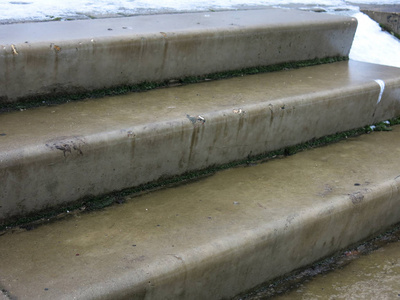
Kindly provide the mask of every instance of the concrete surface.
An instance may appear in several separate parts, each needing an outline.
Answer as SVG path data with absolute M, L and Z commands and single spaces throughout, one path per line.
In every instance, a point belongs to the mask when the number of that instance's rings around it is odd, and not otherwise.
M 0 102 L 12 102 L 40 95 L 53 95 L 59 93 L 74 93 L 150 81 L 160 81 L 188 76 L 295 61 L 329 57 L 345 56 L 349 54 L 357 23 L 356 19 L 352 18 L 291 10 L 272 9 L 258 10 L 141 16 L 125 18 L 0 25 Z
M 400 69 L 396 68 L 350 61 L 286 71 L 241 77 L 153 91 L 65 104 L 0 115 L 0 221 L 4 222 L 11 217 L 25 214 L 73 201 L 88 195 L 98 195 L 135 186 L 155 180 L 246 158 L 249 155 L 255 155 L 297 144 L 319 137 L 371 124 L 400 115 Z M 384 88 L 380 99 L 381 88 L 376 79 L 382 80 Z
M 360 10 L 368 10 L 378 12 L 385 12 L 400 13 L 400 4 L 366 4 L 354 3 L 348 2 L 351 3 L 353 5 L 359 6 Z
M 302 284 L 299 288 L 284 295 L 273 298 L 275 300 L 291 300 L 295 299 L 299 300 L 320 299 L 360 299 L 364 300 L 387 299 L 398 299 L 400 296 L 400 289 L 399 285 L 400 279 L 400 242 L 394 242 L 386 245 L 367 255 L 363 255 L 353 260 L 347 265 L 341 267 L 327 274 L 321 274 L 316 276 L 306 283 Z
M 65 220 L 45 225 L 30 231 L 15 229 L 0 236 L 0 287 L 16 299 L 225 299 L 265 281 L 306 265 L 373 234 L 400 220 L 400 179 L 397 161 L 400 153 L 400 129 L 397 125 L 392 132 L 375 132 L 328 146 L 304 152 L 285 158 L 250 167 L 230 169 L 191 184 L 159 191 L 128 200 L 125 204 L 114 206 L 94 213 L 72 215 Z
M 9 297 L 6 295 L 2 293 L 0 293 L 0 300 L 9 300 Z
M 377 9 L 362 9 L 361 11 L 372 19 L 378 23 L 383 25 L 390 30 L 398 35 L 400 35 L 400 5 L 396 5 L 396 9 L 390 10 L 391 9 L 386 10 L 382 9 L 381 10 Z

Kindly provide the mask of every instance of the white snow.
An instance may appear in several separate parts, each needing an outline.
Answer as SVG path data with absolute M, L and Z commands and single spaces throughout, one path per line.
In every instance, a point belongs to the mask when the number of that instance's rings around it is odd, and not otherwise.
M 379 1 L 373 0 L 352 0 L 350 1 L 345 1 L 347 2 L 361 4 L 379 4 L 383 5 L 392 4 L 399 4 L 399 1 L 397 0 L 383 0 Z
M 400 42 L 389 34 L 381 30 L 378 24 L 359 11 L 357 4 L 399 4 L 399 0 L 383 0 L 379 1 L 365 0 L 354 0 L 350 1 L 338 0 L 252 0 L 248 1 L 240 0 L 128 0 L 113 1 L 109 0 L 98 0 L 94 1 L 76 0 L 61 1 L 51 0 L 26 0 L 22 1 L 0 1 L 0 24 L 12 21 L 28 21 L 49 20 L 57 18 L 65 19 L 112 14 L 128 15 L 168 11 L 194 11 L 214 9 L 236 9 L 241 7 L 258 6 L 285 6 L 291 4 L 322 7 L 329 13 L 342 14 L 357 17 L 359 24 L 349 58 L 356 60 L 393 66 L 400 67 Z M 347 11 L 337 11 L 336 8 L 347 9 Z
M 380 87 L 380 95 L 379 93 L 377 104 L 380 102 L 385 88 L 385 83 L 384 81 L 380 79 L 376 79 L 375 81 Z
M 253 0 L 248 1 L 240 0 L 141 0 L 118 0 L 120 1 L 100 0 L 93 1 L 77 0 L 60 1 L 52 0 L 26 0 L 24 1 L 0 1 L 0 21 L 12 19 L 23 20 L 45 20 L 59 17 L 61 18 L 76 17 L 77 15 L 88 14 L 96 15 L 101 14 L 134 14 L 149 11 L 160 11 L 164 10 L 177 11 L 191 11 L 212 9 L 235 8 L 242 6 L 267 5 L 280 6 L 292 4 L 299 4 L 321 6 L 355 7 L 350 4 L 352 3 L 383 4 L 398 4 L 399 0 L 383 0 L 379 1 L 363 0 L 354 0 L 350 1 L 338 0 Z
M 379 64 L 400 67 L 400 41 L 388 33 L 381 30 L 380 26 L 378 24 L 363 13 L 358 12 L 352 16 L 356 17 L 359 23 L 349 57 L 350 59 Z

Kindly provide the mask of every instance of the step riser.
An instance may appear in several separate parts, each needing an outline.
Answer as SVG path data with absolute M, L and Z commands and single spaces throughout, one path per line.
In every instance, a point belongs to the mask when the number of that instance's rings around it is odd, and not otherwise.
M 186 117 L 173 121 L 135 126 L 116 131 L 89 136 L 58 137 L 29 148 L 1 153 L 0 173 L 2 178 L 0 198 L 2 205 L 0 220 L 3 221 L 15 215 L 22 215 L 48 207 L 73 201 L 85 196 L 102 194 L 138 185 L 159 179 L 238 160 L 244 159 L 249 155 L 255 155 L 297 144 L 330 134 L 360 127 L 400 115 L 400 79 L 387 81 L 382 98 L 377 106 L 380 89 L 379 85 L 373 82 L 350 88 L 304 95 L 242 107 L 242 114 L 230 109 L 202 115 L 206 123 L 198 122 L 194 124 Z
M 27 24 L 14 24 L 0 27 L 0 38 L 3 44 L 0 50 L 0 102 L 12 102 L 42 95 L 53 95 L 59 93 L 74 93 L 140 83 L 145 81 L 158 82 L 165 80 L 232 70 L 319 58 L 348 56 L 357 24 L 356 19 L 332 16 L 321 16 L 313 13 L 271 10 L 224 12 L 205 14 L 152 16 L 107 20 L 98 20 Z M 38 41 L 24 40 L 18 34 L 29 29 L 35 35 L 39 35 Z M 90 29 L 93 24 L 104 30 L 99 33 Z M 65 31 L 67 35 L 77 30 L 76 36 L 60 37 Z M 15 33 L 10 38 L 10 32 Z M 42 36 L 47 32 L 49 36 Z

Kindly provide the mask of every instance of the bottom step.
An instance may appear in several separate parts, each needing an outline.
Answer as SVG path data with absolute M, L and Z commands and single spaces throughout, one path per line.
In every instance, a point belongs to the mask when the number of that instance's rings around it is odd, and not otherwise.
M 400 126 L 395 126 L 391 132 L 376 132 L 254 166 L 230 169 L 193 183 L 158 191 L 127 200 L 124 204 L 114 206 L 88 214 L 71 214 L 68 218 L 27 231 L 18 229 L 10 230 L 0 237 L 0 285 L 5 297 L 20 299 L 214 299 L 229 298 L 261 283 L 311 263 L 338 250 L 378 232 L 400 221 L 400 170 L 398 162 L 400 151 Z

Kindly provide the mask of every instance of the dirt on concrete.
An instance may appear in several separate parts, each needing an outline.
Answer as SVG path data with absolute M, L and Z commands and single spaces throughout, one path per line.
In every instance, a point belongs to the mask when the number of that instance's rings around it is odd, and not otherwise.
M 326 258 L 312 265 L 293 272 L 287 275 L 272 281 L 267 282 L 245 293 L 239 295 L 231 300 L 254 300 L 277 299 L 285 298 L 284 296 L 293 292 L 314 279 L 318 276 L 335 273 L 335 270 L 341 269 L 355 261 L 364 257 L 384 247 L 396 242 L 400 242 L 400 222 L 384 233 L 341 251 L 331 257 Z

